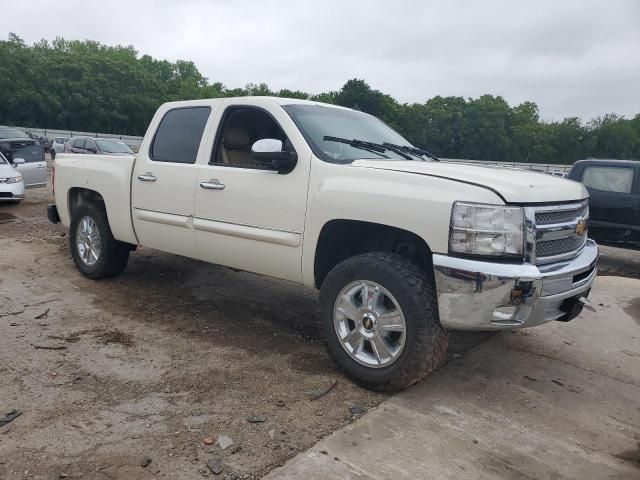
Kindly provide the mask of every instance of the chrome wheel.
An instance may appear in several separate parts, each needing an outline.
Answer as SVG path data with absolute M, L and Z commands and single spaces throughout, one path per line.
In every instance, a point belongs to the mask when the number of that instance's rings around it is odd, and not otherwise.
M 95 265 L 99 258 L 101 249 L 101 240 L 99 231 L 97 225 L 93 219 L 88 216 L 84 216 L 78 224 L 76 232 L 76 247 L 80 258 L 83 263 L 88 266 L 92 266 Z
M 340 292 L 335 303 L 333 315 L 335 331 L 344 350 L 357 362 L 368 367 L 377 368 L 389 366 L 397 360 L 404 348 L 406 337 L 406 325 L 404 316 L 398 303 L 391 293 L 383 287 L 375 282 L 362 280 L 350 283 Z

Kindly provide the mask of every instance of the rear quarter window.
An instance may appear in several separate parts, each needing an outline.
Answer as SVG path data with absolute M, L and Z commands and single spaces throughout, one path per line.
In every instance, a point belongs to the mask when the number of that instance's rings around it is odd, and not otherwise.
M 195 163 L 202 136 L 211 111 L 209 107 L 187 107 L 168 111 L 161 120 L 152 143 L 150 151 L 150 157 L 153 161 L 183 163 Z
M 583 170 L 582 182 L 586 187 L 606 192 L 625 193 L 631 193 L 635 171 L 632 167 L 600 166 L 588 166 Z

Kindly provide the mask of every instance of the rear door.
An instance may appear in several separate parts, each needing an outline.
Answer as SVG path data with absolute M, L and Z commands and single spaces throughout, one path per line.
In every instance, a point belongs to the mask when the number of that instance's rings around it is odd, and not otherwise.
M 44 157 L 43 148 L 39 143 L 11 142 L 12 152 L 13 159 L 21 158 L 25 160 L 24 164 L 17 165 L 16 169 L 20 172 L 23 177 L 25 188 L 31 188 L 46 186 L 47 180 L 47 173 L 46 162 Z
M 196 245 L 193 229 L 194 193 L 198 171 L 197 158 L 205 153 L 200 147 L 212 107 L 208 106 L 195 106 L 172 108 L 166 106 L 159 110 L 148 131 L 156 133 L 146 135 L 136 160 L 132 180 L 132 214 L 135 230 L 140 244 L 153 248 L 190 257 L 197 257 Z

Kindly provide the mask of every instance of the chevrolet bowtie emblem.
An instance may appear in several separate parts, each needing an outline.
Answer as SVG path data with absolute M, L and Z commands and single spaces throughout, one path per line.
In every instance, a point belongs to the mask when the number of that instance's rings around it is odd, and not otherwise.
M 576 235 L 581 236 L 585 234 L 587 230 L 587 223 L 584 219 L 580 219 L 577 224 L 575 229 Z

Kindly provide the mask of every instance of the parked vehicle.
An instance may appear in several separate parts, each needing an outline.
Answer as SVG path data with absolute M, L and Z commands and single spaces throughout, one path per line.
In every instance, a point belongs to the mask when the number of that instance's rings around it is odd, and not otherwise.
M 589 225 L 592 237 L 601 243 L 629 248 L 640 248 L 640 161 L 621 160 L 589 159 L 577 161 L 570 171 L 569 178 L 583 183 L 589 192 L 591 200 L 591 215 Z
M 22 176 L 8 161 L 0 152 L 0 202 L 9 202 L 18 203 L 24 199 L 24 184 Z M 22 159 L 14 159 L 14 162 L 20 163 L 25 161 Z
M 53 137 L 52 139 L 51 150 L 52 157 L 55 158 L 55 154 L 59 153 L 63 153 L 65 150 L 65 144 L 69 141 L 69 137 Z
M 584 306 L 596 273 L 597 245 L 587 238 L 588 194 L 581 184 L 539 173 L 442 162 L 426 151 L 417 148 L 372 115 L 336 106 L 286 98 L 250 97 L 166 103 L 156 112 L 137 156 L 118 159 L 100 155 L 59 155 L 55 171 L 55 204 L 48 207 L 49 220 L 68 226 L 72 258 L 83 275 L 95 279 L 116 275 L 125 268 L 130 252 L 139 245 L 320 288 L 321 320 L 331 357 L 360 385 L 381 390 L 399 390 L 418 381 L 439 367 L 445 359 L 448 329 L 473 330 L 508 330 L 575 318 Z
M 7 127 L 0 127 L 0 151 L 9 162 L 16 167 L 17 171 L 22 175 L 24 182 L 25 188 L 44 187 L 47 183 L 47 174 L 46 163 L 44 155 L 44 150 L 40 143 L 32 139 L 24 132 L 18 129 Z M 18 158 L 22 158 L 25 162 L 18 163 L 14 161 Z
M 567 178 L 569 173 L 561 170 L 555 170 L 550 172 L 544 172 L 546 173 L 550 174 L 548 175 L 557 176 L 563 178 Z
M 123 141 L 113 139 L 85 137 L 77 137 L 68 141 L 65 145 L 65 153 L 101 154 L 107 155 L 126 156 L 131 156 L 135 155 L 132 149 Z

